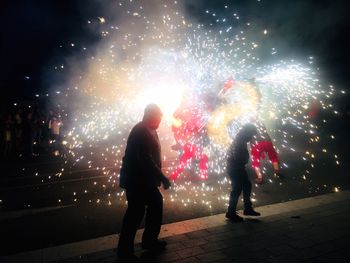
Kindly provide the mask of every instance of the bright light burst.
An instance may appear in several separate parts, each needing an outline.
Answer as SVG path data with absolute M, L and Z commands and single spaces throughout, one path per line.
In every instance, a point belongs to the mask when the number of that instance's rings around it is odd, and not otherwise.
M 123 19 L 115 23 L 102 17 L 89 20 L 88 24 L 99 24 L 103 38 L 95 55 L 86 58 L 87 67 L 85 71 L 71 75 L 71 85 L 66 92 L 66 103 L 74 101 L 69 110 L 73 123 L 64 140 L 68 151 L 67 160 L 73 160 L 74 164 L 84 162 L 89 169 L 99 170 L 105 176 L 120 200 L 125 200 L 122 190 L 117 187 L 118 170 L 130 128 L 141 119 L 144 107 L 151 102 L 159 103 L 165 115 L 165 120 L 160 128 L 160 135 L 163 151 L 166 174 L 170 173 L 176 163 L 178 153 L 169 147 L 175 143 L 171 130 L 172 116 L 183 100 L 193 103 L 201 110 L 201 117 L 208 127 L 210 144 L 204 148 L 209 158 L 209 176 L 210 186 L 205 182 L 193 182 L 190 178 L 176 182 L 169 198 L 171 202 L 179 202 L 185 206 L 189 204 L 203 204 L 211 208 L 213 199 L 211 193 L 217 193 L 218 203 L 227 204 L 230 185 L 225 175 L 225 155 L 228 145 L 240 126 L 253 118 L 259 117 L 266 123 L 279 153 L 305 151 L 305 141 L 311 145 L 320 141 L 319 129 L 310 115 L 310 110 L 315 104 L 326 110 L 334 110 L 332 105 L 327 104 L 327 99 L 337 92 L 332 86 L 326 87 L 320 82 L 318 71 L 312 67 L 314 58 L 310 57 L 305 61 L 284 60 L 278 56 L 278 46 L 271 49 L 268 45 L 269 29 L 261 28 L 253 22 L 242 24 L 238 12 L 229 6 L 225 6 L 225 15 L 219 15 L 209 10 L 204 10 L 203 15 L 207 16 L 207 24 L 196 23 L 185 17 L 177 1 L 158 4 L 155 12 L 150 12 L 150 7 L 142 6 L 143 1 L 119 1 L 114 7 Z M 310 162 L 309 168 L 299 177 L 305 180 L 313 167 L 316 150 L 312 147 L 301 155 L 300 162 Z M 220 94 L 226 80 L 231 77 L 235 81 L 234 88 L 224 95 Z M 294 142 L 297 136 L 305 138 L 299 141 Z M 288 163 L 282 162 L 285 169 L 289 167 Z M 261 93 L 260 98 L 257 94 L 257 87 Z M 184 193 L 192 198 L 183 198 Z M 262 172 L 267 173 L 268 169 L 264 168 Z M 332 154 L 323 149 L 323 153 Z

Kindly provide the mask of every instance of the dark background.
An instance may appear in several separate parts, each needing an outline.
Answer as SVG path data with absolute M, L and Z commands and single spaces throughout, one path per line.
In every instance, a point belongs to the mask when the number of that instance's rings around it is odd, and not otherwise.
M 74 166 L 52 156 L 42 155 L 34 160 L 15 160 L 2 165 L 0 189 L 2 203 L 0 207 L 1 224 L 6 227 L 0 228 L 0 235 L 3 240 L 2 255 L 98 237 L 118 233 L 125 207 L 115 197 L 116 187 L 104 189 L 99 185 L 108 184 L 107 178 L 94 169 L 85 169 Z M 0 89 L 0 113 L 15 102 L 35 99 L 35 94 L 47 94 L 57 85 L 64 84 L 70 73 L 69 65 L 55 73 L 53 66 L 63 64 L 65 59 L 74 56 L 84 58 L 80 50 L 84 45 L 92 54 L 102 39 L 98 25 L 94 28 L 89 27 L 87 21 L 103 17 L 108 21 L 117 20 L 119 13 L 107 9 L 118 1 L 112 0 L 48 0 L 14 1 L 2 0 L 0 4 Z M 277 47 L 281 58 L 302 58 L 314 55 L 316 66 L 320 68 L 324 83 L 333 83 L 337 89 L 343 89 L 349 91 L 350 75 L 347 71 L 349 58 L 349 4 L 344 0 L 321 1 L 301 0 L 288 1 L 276 0 L 205 1 L 197 0 L 177 1 L 185 3 L 186 16 L 205 24 L 209 22 L 204 10 L 208 9 L 224 15 L 224 5 L 228 4 L 236 9 L 243 23 L 248 20 L 269 29 L 271 45 Z M 332 192 L 336 185 L 341 191 L 349 189 L 350 181 L 348 174 L 350 164 L 348 152 L 349 147 L 348 132 L 350 126 L 349 115 L 348 96 L 335 96 L 336 103 L 343 113 L 336 116 L 321 116 L 328 121 L 319 130 L 322 139 L 321 144 L 325 145 L 329 152 L 339 154 L 341 165 L 337 166 L 332 155 L 318 155 L 315 161 L 317 165 L 307 181 L 301 180 L 300 175 L 305 169 L 298 152 L 293 155 L 281 155 L 293 168 L 286 171 L 286 180 L 282 185 L 268 184 L 256 189 L 258 206 Z M 223 207 L 214 203 L 211 211 L 206 206 L 194 205 L 186 208 L 171 202 L 165 204 L 164 223 L 168 223 L 225 212 Z M 67 176 L 47 179 L 48 175 L 53 175 L 64 166 Z M 222 191 L 217 189 L 212 195 L 214 201 Z M 337 138 L 329 143 L 329 134 L 335 134 Z M 83 155 L 87 155 L 90 149 L 82 149 Z M 113 202 L 112 207 L 106 204 L 110 198 Z M 102 200 L 101 205 L 95 202 L 98 197 Z M 84 189 L 88 189 L 88 194 L 84 194 Z M 73 192 L 78 192 L 77 196 L 73 196 Z M 72 201 L 77 197 L 79 202 Z M 59 205 L 58 199 L 63 200 Z M 99 184 L 94 186 L 96 180 Z
M 112 18 L 113 12 L 106 12 L 111 3 L 115 6 L 116 1 L 87 0 L 83 1 L 73 0 L 36 0 L 20 1 L 7 0 L 1 1 L 0 22 L 1 27 L 0 46 L 0 84 L 2 95 L 0 99 L 2 107 L 11 104 L 17 100 L 32 99 L 34 94 L 47 92 L 53 84 L 64 83 L 65 79 L 64 70 L 62 75 L 46 74 L 55 64 L 70 56 L 79 54 L 79 48 L 83 45 L 91 49 L 101 38 L 99 32 L 88 27 L 87 21 L 102 16 L 108 19 L 116 19 L 118 12 Z M 314 56 L 316 64 L 320 68 L 324 78 L 341 89 L 347 89 L 350 78 L 347 70 L 349 66 L 350 27 L 348 11 L 349 5 L 346 0 L 331 0 L 327 1 L 305 0 L 284 1 L 274 0 L 216 1 L 191 0 L 177 2 L 184 3 L 186 16 L 204 22 L 208 18 L 204 14 L 205 9 L 209 9 L 218 13 L 226 11 L 222 7 L 226 4 L 236 9 L 242 21 L 253 21 L 271 30 L 271 40 L 279 50 L 281 55 L 287 57 L 299 57 Z M 69 43 L 75 43 L 76 47 L 72 48 Z

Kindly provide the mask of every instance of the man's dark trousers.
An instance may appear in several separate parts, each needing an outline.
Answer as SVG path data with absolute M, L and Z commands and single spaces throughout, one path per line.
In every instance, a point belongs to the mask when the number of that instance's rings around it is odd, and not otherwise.
M 146 211 L 145 224 L 145 229 L 142 238 L 142 244 L 151 244 L 157 240 L 161 229 L 163 208 L 163 198 L 158 188 L 150 188 L 148 189 L 126 190 L 126 195 L 128 203 L 128 207 L 125 214 L 123 222 L 122 231 L 121 230 L 118 246 L 118 256 L 126 256 L 134 254 L 134 239 L 138 228 Z
M 229 171 L 229 175 L 231 180 L 232 190 L 230 194 L 230 198 L 229 202 L 228 213 L 232 214 L 236 213 L 236 209 L 240 194 L 243 192 L 244 210 L 248 210 L 252 208 L 252 204 L 250 198 L 252 187 L 252 185 L 250 181 L 247 173 L 244 166 L 242 167 L 235 167 Z

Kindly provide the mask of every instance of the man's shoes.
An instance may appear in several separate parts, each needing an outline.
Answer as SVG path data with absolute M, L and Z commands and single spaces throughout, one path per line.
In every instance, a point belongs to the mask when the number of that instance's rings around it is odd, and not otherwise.
M 245 209 L 243 213 L 244 215 L 249 216 L 258 216 L 262 215 L 260 213 L 255 211 L 251 208 L 249 209 Z
M 156 240 L 155 242 L 149 243 L 144 243 L 143 241 L 142 245 L 142 248 L 145 249 L 156 252 L 159 252 L 164 251 L 167 244 L 167 242 L 166 241 Z
M 244 219 L 235 213 L 228 213 L 227 211 L 226 216 L 226 218 L 233 222 L 242 222 Z
M 118 261 L 116 262 L 121 263 L 137 263 L 142 261 L 136 256 L 132 254 L 130 255 L 118 255 Z

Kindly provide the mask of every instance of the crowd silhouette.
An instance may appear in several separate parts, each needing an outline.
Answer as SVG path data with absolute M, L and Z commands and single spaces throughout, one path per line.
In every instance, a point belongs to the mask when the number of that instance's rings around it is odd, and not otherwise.
M 4 160 L 8 159 L 24 157 L 34 158 L 40 155 L 47 154 L 60 155 L 62 135 L 64 127 L 67 126 L 61 117 L 58 111 L 44 107 L 34 103 L 29 104 L 28 103 L 20 105 L 16 104 L 1 115 L 0 124 L 1 155 Z

